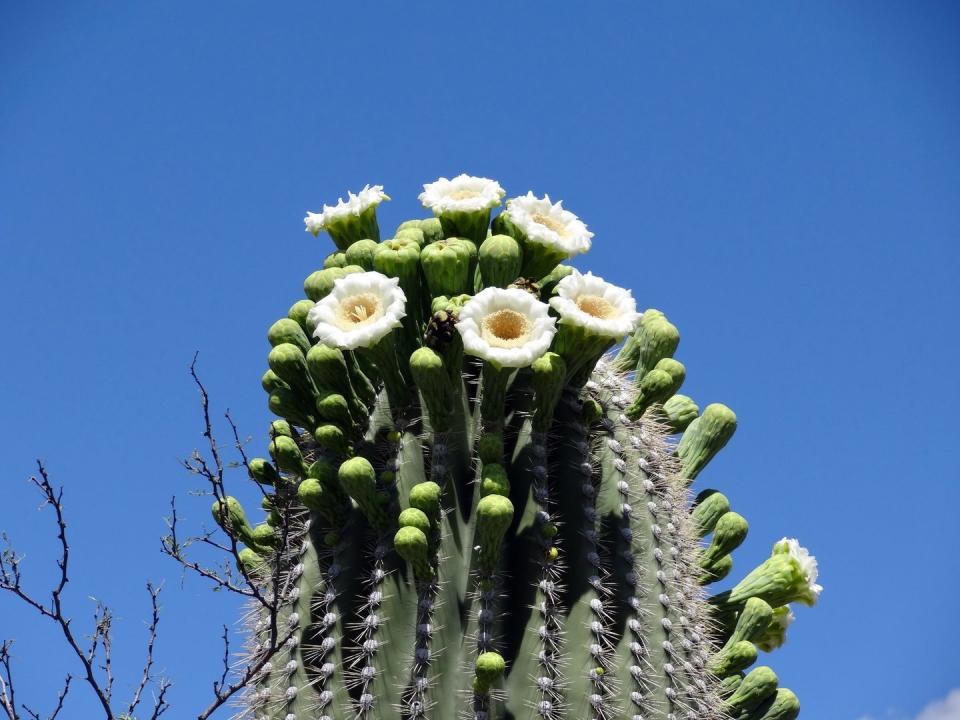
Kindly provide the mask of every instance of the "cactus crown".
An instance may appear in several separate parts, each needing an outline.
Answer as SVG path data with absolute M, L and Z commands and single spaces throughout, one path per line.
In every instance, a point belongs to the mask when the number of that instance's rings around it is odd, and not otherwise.
M 266 491 L 267 523 L 253 528 L 236 500 L 217 503 L 212 512 L 222 528 L 247 546 L 242 563 L 269 594 L 283 598 L 284 640 L 248 690 L 250 717 L 295 720 L 343 718 L 423 719 L 564 718 L 794 718 L 800 705 L 768 666 L 749 670 L 759 652 L 782 645 L 790 603 L 816 601 L 816 563 L 792 540 L 776 544 L 772 557 L 730 590 L 708 597 L 706 587 L 731 573 L 731 555 L 747 535 L 747 521 L 714 489 L 689 500 L 689 486 L 736 431 L 736 415 L 722 404 L 699 407 L 679 392 L 686 370 L 674 357 L 680 335 L 663 313 L 651 309 L 639 315 L 629 292 L 561 263 L 590 247 L 593 236 L 576 216 L 548 198 L 515 197 L 490 221 L 504 191 L 492 180 L 462 176 L 427 185 L 421 198 L 435 217 L 403 222 L 391 238 L 381 242 L 376 209 L 387 197 L 377 185 L 305 219 L 309 232 L 327 231 L 337 247 L 305 281 L 304 294 L 269 330 L 268 370 L 261 381 L 278 420 L 270 426 L 270 456 L 249 461 L 250 477 Z M 255 608 L 251 614 L 251 652 L 266 653 L 269 630 Z M 607 351 L 624 341 L 615 358 Z

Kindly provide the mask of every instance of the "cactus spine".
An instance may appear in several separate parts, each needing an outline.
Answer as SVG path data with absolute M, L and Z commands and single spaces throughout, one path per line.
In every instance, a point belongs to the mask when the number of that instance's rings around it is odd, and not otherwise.
M 814 603 L 818 590 L 815 561 L 793 541 L 778 542 L 771 558 L 730 590 L 708 598 L 706 587 L 731 572 L 731 553 L 746 539 L 747 523 L 715 489 L 689 500 L 690 485 L 735 433 L 737 417 L 723 405 L 699 406 L 679 392 L 686 370 L 674 357 L 680 334 L 659 310 L 636 314 L 630 293 L 557 263 L 589 247 L 591 232 L 561 205 L 529 195 L 513 199 L 488 226 L 503 193 L 494 181 L 464 176 L 427 185 L 421 199 L 436 217 L 404 222 L 392 238 L 380 242 L 376 208 L 386 197 L 378 185 L 307 218 L 308 230 L 330 232 L 338 249 L 304 284 L 306 296 L 269 329 L 269 370 L 261 381 L 280 420 L 271 427 L 270 460 L 250 460 L 250 477 L 268 492 L 270 515 L 288 514 L 288 537 L 277 537 L 270 524 L 252 529 L 235 499 L 214 507 L 214 518 L 248 547 L 243 560 L 268 593 L 282 593 L 288 639 L 248 692 L 250 716 L 268 720 L 570 718 L 720 718 L 781 720 L 799 715 L 799 702 L 767 666 L 750 669 L 759 651 L 782 644 L 789 602 Z M 251 614 L 251 653 L 265 653 L 263 620 Z M 618 341 L 625 341 L 617 356 L 600 356 Z

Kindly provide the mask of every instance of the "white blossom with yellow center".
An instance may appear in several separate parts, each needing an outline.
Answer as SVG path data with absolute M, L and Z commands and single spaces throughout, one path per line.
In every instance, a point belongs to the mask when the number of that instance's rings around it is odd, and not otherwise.
M 548 195 L 538 199 L 529 191 L 527 195 L 508 199 L 506 212 L 508 217 L 526 236 L 530 242 L 537 243 L 556 249 L 569 257 L 587 252 L 591 248 L 593 234 L 576 215 L 562 207 L 562 200 L 552 204 Z
M 550 304 L 559 314 L 561 323 L 582 327 L 594 335 L 605 337 L 618 341 L 634 331 L 642 315 L 636 311 L 636 304 L 629 290 L 613 285 L 590 273 L 583 274 L 575 270 L 556 285 L 556 295 L 550 299 Z
M 349 216 L 357 216 L 372 207 L 379 205 L 382 201 L 390 199 L 383 189 L 382 185 L 367 185 L 358 193 L 348 192 L 348 198 L 345 202 L 341 197 L 336 206 L 329 206 L 325 204 L 321 213 L 308 212 L 304 220 L 306 230 L 315 236 L 332 222 L 343 219 Z
M 435 182 L 424 185 L 424 190 L 418 197 L 424 207 L 431 209 L 435 215 L 457 212 L 478 212 L 498 207 L 505 192 L 498 182 L 487 178 L 475 177 L 462 174 L 452 179 L 440 178 Z
M 556 331 L 555 319 L 550 316 L 548 306 L 526 292 L 515 288 L 505 289 L 492 287 L 482 290 L 462 307 L 456 327 L 462 336 L 465 352 L 506 367 L 526 367 L 546 352 L 550 346 Z
M 314 336 L 326 345 L 343 349 L 352 349 L 372 346 L 401 324 L 401 320 L 406 314 L 406 298 L 397 278 L 390 278 L 378 272 L 367 272 L 347 275 L 335 281 L 332 291 L 309 311 L 308 318 L 315 325 Z

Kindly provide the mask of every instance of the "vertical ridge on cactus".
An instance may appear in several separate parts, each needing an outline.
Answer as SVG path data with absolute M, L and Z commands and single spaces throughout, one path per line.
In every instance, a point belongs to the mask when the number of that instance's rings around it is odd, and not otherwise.
M 272 462 L 257 457 L 247 464 L 251 476 L 267 494 L 268 524 L 252 527 L 233 498 L 213 508 L 219 525 L 247 546 L 243 562 L 266 593 L 284 600 L 282 645 L 247 690 L 245 715 L 256 720 L 448 720 L 453 718 L 574 720 L 789 719 L 799 715 L 799 702 L 766 665 L 751 669 L 759 652 L 782 644 L 792 602 L 816 602 L 816 562 L 793 539 L 775 544 L 772 557 L 729 591 L 708 597 L 708 587 L 731 572 L 733 551 L 746 539 L 747 523 L 715 489 L 691 498 L 690 487 L 736 432 L 736 415 L 722 404 L 700 406 L 679 392 L 687 371 L 674 357 L 680 334 L 660 310 L 637 313 L 631 293 L 561 264 L 590 247 L 594 235 L 563 205 L 526 194 L 495 215 L 504 193 L 496 181 L 462 176 L 426 185 L 421 198 L 435 218 L 402 222 L 394 237 L 381 240 L 376 206 L 387 197 L 377 185 L 306 218 L 308 232 L 328 231 L 337 249 L 304 282 L 305 295 L 267 332 L 271 347 L 262 383 L 278 421 L 270 429 Z M 262 611 L 252 608 L 248 618 L 251 656 L 267 652 Z M 623 344 L 617 356 L 603 355 L 618 342 Z

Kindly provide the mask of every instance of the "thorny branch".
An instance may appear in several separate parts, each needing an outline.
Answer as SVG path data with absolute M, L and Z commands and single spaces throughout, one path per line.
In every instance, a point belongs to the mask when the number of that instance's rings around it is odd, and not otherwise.
M 215 589 L 224 590 L 249 598 L 259 607 L 267 629 L 266 638 L 255 658 L 237 668 L 231 667 L 229 633 L 225 626 L 223 633 L 224 650 L 222 673 L 212 684 L 213 701 L 197 715 L 198 720 L 206 720 L 258 677 L 261 670 L 293 635 L 292 631 L 281 635 L 278 622 L 281 600 L 285 592 L 280 554 L 287 543 L 290 531 L 288 512 L 281 512 L 282 522 L 275 530 L 279 536 L 271 586 L 280 591 L 267 594 L 264 579 L 251 576 L 241 558 L 241 549 L 235 533 L 204 530 L 198 535 L 183 538 L 178 532 L 179 517 L 174 497 L 171 501 L 171 514 L 167 520 L 169 533 L 162 541 L 162 551 L 174 559 L 184 568 L 210 581 Z M 213 430 L 208 392 L 196 374 L 196 354 L 188 369 L 200 395 L 203 423 L 203 436 L 206 441 L 209 460 L 197 450 L 181 463 L 189 472 L 202 478 L 205 486 L 201 494 L 214 497 L 214 507 L 219 507 L 218 525 L 222 528 L 229 527 L 226 515 L 226 500 L 229 496 L 225 484 L 226 466 Z M 197 544 L 211 547 L 225 557 L 220 567 L 210 567 L 190 557 L 188 550 Z M 240 456 L 243 469 L 249 465 L 236 425 L 228 410 L 225 417 L 231 428 L 235 448 Z M 225 535 L 226 543 L 215 539 Z
M 69 581 L 70 546 L 67 539 L 62 488 L 55 488 L 49 479 L 44 465 L 38 461 L 39 475 L 30 479 L 43 495 L 44 505 L 53 508 L 60 547 L 59 574 L 48 603 L 26 590 L 21 579 L 21 557 L 7 544 L 0 554 L 0 587 L 59 626 L 62 636 L 83 668 L 83 680 L 94 694 L 107 720 L 128 720 L 151 694 L 153 704 L 148 720 L 158 720 L 170 706 L 166 696 L 172 684 L 154 671 L 154 656 L 160 618 L 159 587 L 148 582 L 151 610 L 144 664 L 131 699 L 119 710 L 114 709 L 113 615 L 109 607 L 98 601 L 94 613 L 93 629 L 83 648 L 74 631 L 71 619 L 64 614 L 63 593 Z M 292 637 L 295 631 L 280 632 L 278 617 L 287 582 L 279 558 L 291 532 L 288 508 L 275 496 L 282 521 L 275 530 L 279 535 L 272 578 L 252 577 L 241 560 L 241 547 L 233 533 L 225 532 L 226 541 L 218 540 L 220 530 L 202 530 L 199 535 L 183 536 L 179 531 L 176 498 L 171 499 L 171 513 L 167 520 L 169 532 L 162 540 L 162 551 L 188 570 L 210 581 L 215 588 L 237 594 L 256 602 L 267 629 L 255 658 L 237 667 L 231 664 L 229 631 L 224 625 L 222 673 L 212 684 L 213 700 L 195 716 L 200 720 L 207 720 L 259 677 L 262 669 Z M 181 463 L 190 472 L 204 479 L 203 495 L 212 496 L 222 509 L 228 496 L 225 480 L 226 465 L 213 432 L 208 393 L 197 374 L 195 355 L 189 372 L 200 393 L 204 434 L 210 459 L 196 450 Z M 0 707 L 8 720 L 41 720 L 42 714 L 17 701 L 14 683 L 11 639 L 0 644 Z M 191 547 L 208 546 L 224 556 L 223 562 L 212 567 L 188 556 Z M 44 720 L 56 720 L 64 706 L 74 677 L 67 675 L 51 712 Z M 233 445 L 246 469 L 249 464 L 236 425 L 228 411 L 225 415 L 233 436 Z M 228 527 L 224 510 L 218 525 Z M 268 579 L 277 592 L 267 593 Z
M 7 591 L 57 625 L 66 643 L 83 668 L 83 679 L 98 701 L 107 720 L 118 717 L 112 706 L 114 680 L 112 666 L 112 613 L 105 604 L 98 602 L 94 614 L 94 626 L 86 648 L 82 647 L 64 607 L 63 594 L 69 582 L 70 547 L 67 536 L 63 502 L 63 490 L 52 485 L 43 462 L 37 461 L 38 475 L 30 478 L 30 482 L 38 489 L 43 497 L 43 505 L 53 508 L 60 551 L 56 564 L 60 572 L 48 603 L 24 588 L 21 570 L 22 557 L 8 543 L 0 555 L 0 590 Z M 148 583 L 153 611 L 141 685 L 128 706 L 128 716 L 139 706 L 143 698 L 143 689 L 152 684 L 156 689 L 151 720 L 159 718 L 168 707 L 164 697 L 170 682 L 153 674 L 153 653 L 159 619 L 158 589 Z M 0 705 L 9 720 L 20 720 L 12 672 L 11 641 L 7 639 L 0 649 Z M 63 708 L 73 677 L 68 675 L 58 696 L 57 703 L 47 720 L 54 720 Z M 31 718 L 40 719 L 39 713 L 22 703 L 18 706 Z

